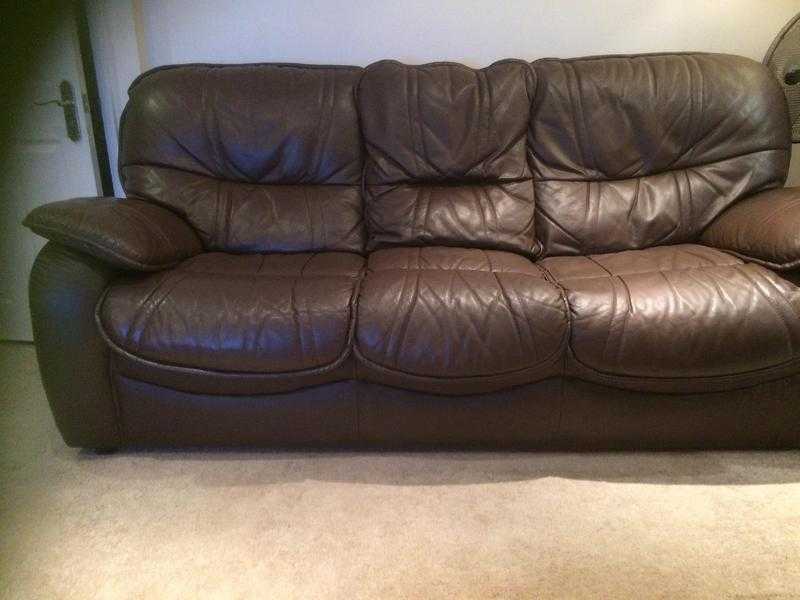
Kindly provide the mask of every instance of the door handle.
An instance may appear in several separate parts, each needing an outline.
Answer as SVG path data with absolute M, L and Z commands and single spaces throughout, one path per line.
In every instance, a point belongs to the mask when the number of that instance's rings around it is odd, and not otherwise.
M 56 105 L 61 107 L 63 111 L 68 136 L 70 140 L 76 142 L 81 139 L 81 135 L 75 99 L 74 89 L 71 83 L 64 79 L 60 84 L 59 88 L 60 92 L 60 99 L 55 99 L 33 103 L 38 106 Z
M 33 103 L 38 106 L 55 105 L 62 107 L 74 105 L 74 102 L 70 101 L 64 101 L 56 99 L 47 101 L 35 102 Z

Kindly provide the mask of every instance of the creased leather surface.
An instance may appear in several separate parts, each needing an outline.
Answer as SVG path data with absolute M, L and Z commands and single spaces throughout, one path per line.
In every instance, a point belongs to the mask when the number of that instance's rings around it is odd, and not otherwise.
M 446 63 L 412 67 L 384 61 L 367 69 L 265 65 L 226 66 L 190 65 L 157 69 L 135 81 L 121 129 L 121 170 L 127 191 L 143 198 L 36 212 L 39 231 L 80 251 L 48 243 L 31 277 L 32 317 L 43 378 L 58 426 L 69 444 L 102 447 L 131 444 L 475 444 L 569 448 L 774 447 L 797 444 L 800 299 L 796 269 L 782 277 L 733 255 L 788 269 L 797 246 L 791 192 L 764 191 L 782 184 L 790 149 L 784 101 L 768 72 L 744 58 L 694 54 L 499 63 L 480 71 Z M 166 271 L 120 275 L 116 269 L 164 269 L 204 248 L 240 253 L 199 254 Z M 536 265 L 523 255 L 536 256 L 535 227 L 552 257 Z M 375 249 L 368 261 L 350 252 L 363 252 L 365 222 Z M 693 244 L 703 233 L 728 252 Z M 140 206 L 142 212 L 118 217 L 119 206 Z M 368 204 L 360 205 L 361 170 Z
M 131 356 L 162 365 L 234 373 L 279 374 L 331 367 L 344 358 L 349 350 L 353 299 L 364 259 L 354 254 L 337 253 L 275 255 L 236 255 L 209 253 L 202 254 L 172 270 L 149 276 L 129 279 L 112 285 L 98 311 L 99 322 L 112 344 Z
M 532 185 L 530 181 L 493 184 L 477 184 L 457 186 L 416 185 L 376 186 L 370 187 L 370 201 L 373 207 L 380 205 L 379 209 L 370 211 L 370 223 L 371 239 L 379 246 L 406 245 L 411 242 L 417 245 L 447 245 L 457 241 L 467 243 L 473 247 L 517 251 L 523 248 L 530 250 L 533 221 Z
M 358 355 L 366 362 L 368 377 L 388 379 L 405 387 L 453 393 L 490 389 L 531 381 L 557 373 L 567 333 L 566 309 L 561 294 L 538 267 L 523 257 L 505 252 L 455 248 L 428 247 L 387 249 L 371 253 L 359 300 L 356 338 Z
M 612 384 L 664 391 L 704 391 L 745 385 L 785 375 L 780 367 L 796 372 L 800 340 L 800 290 L 761 266 L 746 264 L 721 252 L 699 246 L 685 245 L 586 257 L 554 257 L 540 262 L 565 289 L 572 317 L 570 345 L 573 359 L 572 374 Z
M 538 93 L 530 124 L 530 157 L 536 189 L 537 233 L 546 255 L 587 254 L 693 241 L 714 218 L 742 197 L 783 184 L 787 173 L 790 143 L 785 99 L 769 72 L 755 62 L 736 56 L 704 54 L 671 54 L 562 60 L 548 59 L 533 63 L 538 76 Z
M 126 191 L 172 206 L 203 232 L 207 248 L 231 251 L 271 251 L 364 250 L 359 188 L 362 168 L 361 143 L 353 90 L 361 68 L 261 64 L 257 65 L 186 65 L 157 69 L 142 76 L 130 88 L 130 99 L 121 123 L 120 170 Z M 322 222 L 331 229 L 322 232 Z
M 539 264 L 544 268 L 558 281 L 586 278 L 619 276 L 666 271 L 670 271 L 742 264 L 741 260 L 724 252 L 704 246 L 693 244 L 681 244 L 672 246 L 662 246 L 649 248 L 644 251 L 627 251 L 578 257 L 553 257 L 542 260 Z
M 190 226 L 177 215 L 165 209 L 135 198 L 76 198 L 42 205 L 30 212 L 23 223 L 37 234 L 64 245 L 86 253 L 113 266 L 128 269 L 151 271 L 167 268 L 184 259 L 199 253 L 202 249 L 200 241 Z
M 264 252 L 333 251 L 361 252 L 363 248 L 362 202 L 358 187 L 350 185 L 290 185 L 248 184 L 223 180 L 190 173 L 155 167 L 133 166 L 127 168 L 126 186 L 130 192 L 167 206 L 183 216 L 197 230 L 206 249 L 236 252 Z
M 369 248 L 399 245 L 442 244 L 504 249 L 531 254 L 538 250 L 533 238 L 533 193 L 526 156 L 526 132 L 535 83 L 531 67 L 522 61 L 502 61 L 480 70 L 450 63 L 410 66 L 392 61 L 383 61 L 367 67 L 358 86 L 358 107 L 367 155 L 365 174 Z
M 738 203 L 724 213 L 702 234 L 701 242 L 732 252 L 746 260 L 758 263 L 777 270 L 790 270 L 800 267 L 800 188 L 795 187 L 766 191 Z

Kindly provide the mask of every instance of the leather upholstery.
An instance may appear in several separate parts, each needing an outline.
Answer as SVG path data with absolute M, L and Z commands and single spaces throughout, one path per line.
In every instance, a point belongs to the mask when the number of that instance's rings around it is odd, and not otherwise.
M 358 107 L 367 156 L 365 171 L 366 211 L 370 249 L 401 245 L 435 245 L 468 246 L 535 254 L 533 192 L 526 156 L 526 132 L 535 84 L 533 72 L 523 61 L 502 61 L 480 70 L 445 62 L 412 67 L 393 61 L 383 61 L 367 67 L 358 86 Z
M 692 244 L 584 257 L 551 257 L 540 262 L 565 290 L 571 313 L 571 372 L 584 378 L 634 389 L 689 392 L 741 387 L 796 372 L 800 364 L 800 289 L 760 266 L 747 263 L 718 251 Z
M 703 243 L 731 252 L 749 262 L 755 262 L 776 270 L 791 270 L 800 267 L 800 188 L 783 188 L 763 192 L 738 203 L 720 216 L 703 234 L 701 239 Z
M 120 376 L 115 379 L 126 446 L 158 447 L 177 446 L 244 446 L 394 448 L 421 449 L 433 448 L 546 449 L 554 450 L 699 449 L 797 448 L 800 444 L 800 377 L 796 376 L 741 389 L 699 394 L 644 394 L 574 379 L 554 378 L 499 391 L 461 396 L 445 396 L 357 381 L 331 383 L 291 393 L 262 395 L 226 395 L 190 394 Z
M 355 254 L 339 253 L 248 255 L 205 253 L 185 262 L 174 270 L 120 281 L 111 286 L 98 310 L 99 324 L 115 348 L 142 361 L 180 368 L 244 374 L 300 374 L 334 366 L 349 355 L 353 305 L 363 259 Z
M 171 207 L 197 229 L 207 249 L 241 252 L 363 251 L 362 211 L 358 192 L 362 168 L 361 145 L 353 89 L 361 70 L 353 67 L 331 67 L 263 64 L 259 65 L 187 65 L 163 68 L 148 72 L 133 83 L 121 125 L 120 170 L 126 192 Z
M 200 241 L 192 229 L 178 216 L 163 208 L 135 198 L 77 198 L 42 205 L 30 212 L 23 223 L 37 234 L 100 259 L 113 267 L 145 271 L 154 271 L 170 267 L 202 250 Z
M 796 191 L 778 189 L 787 174 L 789 143 L 785 102 L 767 70 L 747 59 L 720 55 L 686 54 L 501 62 L 479 70 L 449 63 L 410 66 L 386 60 L 364 68 L 296 65 L 186 65 L 156 69 L 134 81 L 121 126 L 120 169 L 129 200 L 77 200 L 36 209 L 25 223 L 52 240 L 40 254 L 31 277 L 31 310 L 43 381 L 63 438 L 75 446 L 258 445 L 480 446 L 556 448 L 718 448 L 799 446 L 800 435 L 800 264 Z
M 120 274 L 105 262 L 50 241 L 39 253 L 32 268 L 29 285 L 29 297 L 35 346 L 43 385 L 57 426 L 67 445 L 99 448 L 113 448 L 122 444 L 118 405 L 109 376 L 109 349 L 99 332 L 93 318 L 96 304 L 108 286 Z
M 442 247 L 383 249 L 370 254 L 358 306 L 356 348 L 367 378 L 412 389 L 450 393 L 485 391 L 538 380 L 558 373 L 568 329 L 566 310 L 560 291 L 546 279 L 544 272 L 524 257 L 505 252 Z
M 694 241 L 717 216 L 741 198 L 784 183 L 788 166 L 790 143 L 787 110 L 783 94 L 769 72 L 757 63 L 740 57 L 708 54 L 675 54 L 536 61 L 539 91 L 530 123 L 530 157 L 536 189 L 537 234 L 546 255 L 590 254 Z

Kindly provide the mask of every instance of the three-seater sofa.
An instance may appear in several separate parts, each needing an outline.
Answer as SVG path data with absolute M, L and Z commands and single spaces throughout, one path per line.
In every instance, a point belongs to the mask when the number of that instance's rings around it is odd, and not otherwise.
M 280 64 L 170 66 L 149 71 L 133 82 L 121 126 L 119 167 L 127 198 L 74 199 L 45 205 L 31 212 L 24 224 L 50 240 L 36 260 L 29 285 L 33 326 L 43 383 L 59 429 L 68 445 L 101 449 L 142 446 L 249 446 L 505 447 L 566 449 L 793 447 L 800 445 L 800 290 L 793 284 L 800 261 L 800 189 L 784 189 L 791 148 L 787 108 L 779 87 L 765 67 L 736 56 L 689 53 L 498 62 L 482 70 L 445 62 L 416 66 L 383 60 L 366 68 Z

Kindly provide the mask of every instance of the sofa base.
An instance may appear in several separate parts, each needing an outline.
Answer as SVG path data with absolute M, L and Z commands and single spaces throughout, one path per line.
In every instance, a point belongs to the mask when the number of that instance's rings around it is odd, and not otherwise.
M 123 447 L 219 447 L 394 448 L 400 449 L 455 448 L 568 450 L 769 449 L 800 447 L 800 375 L 733 391 L 682 395 L 645 393 L 621 390 L 569 378 L 555 378 L 499 392 L 457 397 L 418 393 L 359 381 L 344 381 L 287 393 L 255 396 L 222 396 L 187 393 L 115 375 L 115 386 Z

